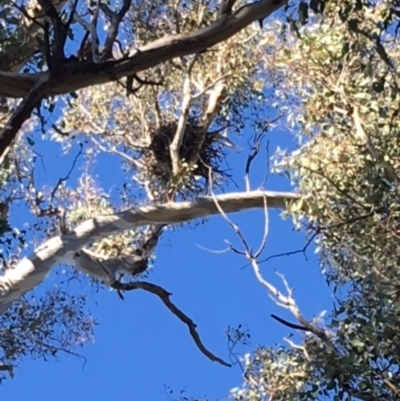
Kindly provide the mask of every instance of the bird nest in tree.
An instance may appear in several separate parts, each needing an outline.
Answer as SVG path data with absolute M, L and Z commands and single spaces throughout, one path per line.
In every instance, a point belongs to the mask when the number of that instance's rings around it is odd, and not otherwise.
M 224 170 L 220 168 L 225 159 L 225 149 L 227 145 L 230 146 L 230 142 L 217 131 L 205 133 L 203 142 L 199 150 L 198 158 L 195 157 L 196 142 L 200 136 L 204 135 L 204 128 L 192 119 L 187 122 L 183 136 L 179 152 L 180 160 L 182 167 L 182 179 L 181 184 L 177 189 L 179 193 L 189 192 L 197 194 L 207 192 L 211 177 L 213 186 L 217 186 L 229 178 L 229 174 Z M 146 174 L 153 184 L 161 188 L 165 188 L 172 180 L 172 165 L 170 153 L 170 145 L 174 137 L 177 130 L 177 121 L 172 121 L 163 124 L 151 133 L 151 144 L 142 159 L 146 166 Z M 190 166 L 191 160 L 198 160 Z

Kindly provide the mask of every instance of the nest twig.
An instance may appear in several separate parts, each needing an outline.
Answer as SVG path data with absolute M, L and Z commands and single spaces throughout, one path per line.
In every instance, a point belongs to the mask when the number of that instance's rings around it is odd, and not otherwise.
M 198 194 L 207 190 L 211 173 L 213 183 L 219 185 L 228 179 L 229 175 L 226 170 L 221 169 L 221 165 L 225 160 L 225 148 L 228 142 L 218 131 L 210 131 L 205 133 L 204 140 L 199 152 L 198 157 L 194 154 L 196 139 L 204 133 L 204 128 L 193 119 L 188 119 L 179 153 L 181 161 L 188 161 L 197 159 L 197 162 L 185 172 L 185 185 L 178 189 L 178 192 L 187 191 Z M 169 147 L 174 137 L 177 127 L 177 121 L 171 121 L 163 124 L 156 130 L 152 134 L 152 139 L 149 148 L 143 152 L 143 160 L 147 170 L 147 174 L 152 181 L 165 188 L 171 182 L 172 176 L 172 165 Z

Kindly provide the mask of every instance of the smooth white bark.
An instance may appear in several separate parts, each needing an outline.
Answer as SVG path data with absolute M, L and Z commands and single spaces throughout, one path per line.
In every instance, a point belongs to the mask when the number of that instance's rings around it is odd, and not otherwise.
M 274 208 L 283 209 L 288 201 L 297 200 L 299 196 L 293 193 L 261 191 L 252 191 L 240 193 L 231 193 L 208 197 L 199 198 L 195 200 L 177 203 L 168 203 L 157 206 L 147 206 L 130 209 L 113 215 L 99 217 L 94 219 L 88 220 L 66 235 L 53 237 L 42 244 L 30 255 L 19 262 L 16 267 L 5 271 L 4 275 L 0 276 L 0 313 L 4 312 L 15 300 L 41 283 L 54 266 L 61 263 L 74 264 L 74 257 L 75 253 L 91 242 L 140 226 L 158 224 L 171 224 L 184 222 L 220 213 L 215 201 L 226 214 L 256 208 L 264 208 L 266 202 L 268 208 Z

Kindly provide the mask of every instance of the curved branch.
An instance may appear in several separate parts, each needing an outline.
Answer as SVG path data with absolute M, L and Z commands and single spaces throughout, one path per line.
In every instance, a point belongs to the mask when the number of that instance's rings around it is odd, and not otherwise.
M 224 366 L 231 367 L 231 364 L 228 363 L 215 355 L 205 347 L 201 340 L 200 336 L 196 329 L 197 325 L 193 321 L 193 320 L 180 310 L 175 304 L 171 302 L 170 297 L 172 294 L 167 291 L 163 288 L 157 285 L 150 283 L 137 281 L 139 282 L 125 283 L 116 282 L 110 286 L 116 290 L 127 291 L 141 289 L 156 295 L 158 296 L 167 308 L 184 323 L 187 325 L 191 336 L 199 349 L 203 354 L 213 362 L 217 362 Z
M 255 21 L 265 18 L 288 3 L 289 0 L 260 0 L 242 7 L 234 14 L 222 16 L 209 26 L 202 28 L 190 33 L 173 35 L 161 38 L 145 46 L 131 56 L 121 60 L 99 63 L 72 61 L 62 68 L 56 85 L 49 89 L 47 95 L 64 94 L 90 86 L 107 83 L 147 69 L 174 58 L 200 52 L 218 44 L 231 37 Z M 26 96 L 45 72 L 33 74 L 19 74 L 4 72 L 0 72 L 0 94 L 7 97 L 18 98 Z
M 65 235 L 53 237 L 34 250 L 32 254 L 20 261 L 15 268 L 7 270 L 0 278 L 0 313 L 4 312 L 12 302 L 41 283 L 46 277 L 53 266 L 61 263 L 74 264 L 75 253 L 90 243 L 120 232 L 140 226 L 159 224 L 172 224 L 186 222 L 198 218 L 214 215 L 220 213 L 217 204 L 223 209 L 224 213 L 230 213 L 257 208 L 264 208 L 266 198 L 268 207 L 281 209 L 285 208 L 287 202 L 299 199 L 299 195 L 288 192 L 251 191 L 242 193 L 231 193 L 210 197 L 203 197 L 190 201 L 176 203 L 170 202 L 156 206 L 145 206 L 131 209 L 111 215 L 88 220 L 80 225 L 71 232 Z

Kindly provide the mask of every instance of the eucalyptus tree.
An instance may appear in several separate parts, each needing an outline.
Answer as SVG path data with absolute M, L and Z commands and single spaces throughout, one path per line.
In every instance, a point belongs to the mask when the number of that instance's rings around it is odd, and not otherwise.
M 127 1 L 111 3 L 59 2 L 43 1 L 26 3 L 2 2 L 0 94 L 3 98 L 1 111 L 0 156 L 2 167 L 2 190 L 3 264 L 0 279 L 0 309 L 3 329 L 1 339 L 3 370 L 11 372 L 15 362 L 22 355 L 44 356 L 72 348 L 91 339 L 94 320 L 84 312 L 85 296 L 76 297 L 60 286 L 40 299 L 25 294 L 42 282 L 53 268 L 67 265 L 71 275 L 86 275 L 93 284 L 115 289 L 121 297 L 126 290 L 141 289 L 157 294 L 172 312 L 187 325 L 199 349 L 212 360 L 227 364 L 203 346 L 192 320 L 172 304 L 166 289 L 137 279 L 147 272 L 160 237 L 171 225 L 218 213 L 221 206 L 226 212 L 263 207 L 267 198 L 270 207 L 282 208 L 288 200 L 298 199 L 296 194 L 259 191 L 214 196 L 212 191 L 223 185 L 229 177 L 223 168 L 224 153 L 235 146 L 228 134 L 241 131 L 246 124 L 244 113 L 248 103 L 252 103 L 259 133 L 264 132 L 268 124 L 263 113 L 262 78 L 258 76 L 258 42 L 262 33 L 252 22 L 263 19 L 285 5 L 285 1 L 265 1 L 248 5 L 230 1 L 220 4 L 208 1 L 194 2 L 135 2 Z M 55 185 L 37 184 L 36 173 L 41 157 L 38 147 L 43 140 L 58 143 L 63 154 L 76 154 L 68 174 L 60 178 Z M 117 155 L 121 162 L 121 179 L 118 198 L 111 200 L 89 172 L 97 157 L 103 154 Z M 13 208 L 21 205 L 27 208 L 33 223 L 28 228 L 13 226 Z M 80 162 L 86 169 L 77 186 L 71 186 L 69 178 Z
M 226 213 L 253 208 L 280 207 L 316 242 L 321 256 L 321 267 L 336 296 L 331 315 L 306 321 L 286 281 L 287 294 L 279 291 L 262 277 L 258 264 L 259 253 L 253 253 L 237 227 L 246 255 L 259 281 L 279 304 L 291 311 L 296 323 L 277 320 L 304 335 L 298 344 L 288 340 L 289 347 L 261 347 L 245 360 L 244 385 L 232 394 L 238 400 L 302 400 L 332 396 L 336 399 L 400 400 L 397 288 L 398 184 L 398 115 L 399 111 L 397 29 L 399 5 L 397 1 L 328 0 L 294 1 L 265 0 L 246 4 L 239 1 L 154 2 L 132 1 L 109 3 L 59 2 L 41 1 L 24 5 L 3 1 L 2 7 L 0 93 L 3 97 L 0 133 L 3 261 L 0 290 L 2 370 L 9 373 L 19 357 L 28 353 L 45 356 L 90 340 L 94 321 L 84 313 L 85 297 L 75 297 L 59 287 L 38 302 L 24 295 L 45 279 L 51 269 L 63 263 L 72 267 L 69 274 L 86 276 L 94 284 L 114 288 L 122 297 L 125 290 L 142 289 L 153 293 L 188 326 L 198 348 L 212 360 L 227 364 L 204 346 L 191 319 L 173 305 L 166 290 L 143 279 L 162 234 L 173 225 L 219 213 L 229 221 Z M 299 138 L 297 151 L 275 154 L 275 171 L 285 175 L 295 185 L 295 193 L 279 193 L 263 190 L 214 195 L 231 178 L 223 168 L 224 155 L 235 148 L 236 133 L 251 129 L 257 141 L 268 131 L 284 127 Z M 69 185 L 69 174 L 51 188 L 35 183 L 38 135 L 32 135 L 36 127 L 47 140 L 58 142 L 65 153 L 76 152 L 71 171 L 82 153 L 88 168 L 75 188 Z M 118 200 L 112 200 L 90 173 L 90 167 L 102 153 L 120 157 L 122 182 Z M 13 206 L 23 203 L 37 222 L 27 231 L 18 230 L 12 223 Z M 31 241 L 40 237 L 38 246 Z
M 341 9 L 327 8 L 322 19 L 316 18 L 314 22 L 300 29 L 294 37 L 283 30 L 281 40 L 276 40 L 276 33 L 283 24 L 279 23 L 270 31 L 264 66 L 271 80 L 277 82 L 275 96 L 287 118 L 287 126 L 299 139 L 299 148 L 291 153 L 282 150 L 275 155 L 275 170 L 288 176 L 303 197 L 289 209 L 295 224 L 315 235 L 322 270 L 333 291 L 335 301 L 331 315 L 317 318 L 310 322 L 304 319 L 289 291 L 287 296 L 276 292 L 275 300 L 291 311 L 296 323 L 280 321 L 305 335 L 298 344 L 287 338 L 290 347 L 260 348 L 246 362 L 247 368 L 244 385 L 234 394 L 237 400 L 315 400 L 326 397 L 337 400 L 400 400 L 399 319 L 398 212 L 399 196 L 399 105 L 398 66 L 400 54 L 398 48 L 398 12 L 391 9 L 393 2 L 381 1 L 372 3 L 354 2 L 354 8 Z

